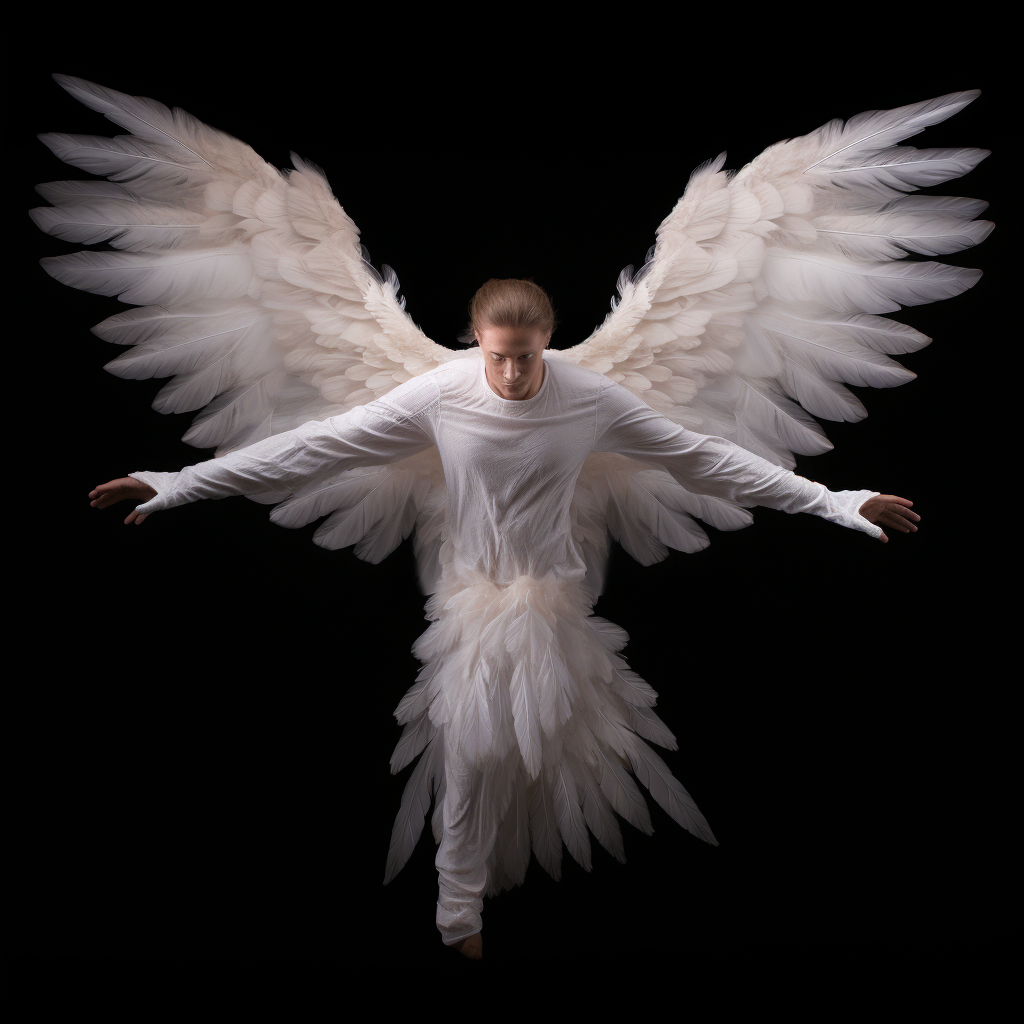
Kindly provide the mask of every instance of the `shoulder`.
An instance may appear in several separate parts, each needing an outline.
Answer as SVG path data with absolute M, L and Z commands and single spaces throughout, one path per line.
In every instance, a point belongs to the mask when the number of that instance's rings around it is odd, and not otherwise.
M 423 375 L 432 377 L 442 389 L 451 384 L 473 378 L 479 371 L 481 353 L 479 349 L 474 348 L 463 351 L 455 351 L 451 357 L 441 364 Z
M 481 350 L 476 346 L 460 350 L 453 350 L 453 354 L 440 365 L 430 372 L 434 374 L 457 374 L 467 372 L 478 364 L 482 354 Z
M 417 374 L 395 387 L 389 394 L 426 392 L 431 391 L 436 394 L 444 389 L 445 385 L 452 381 L 469 376 L 478 365 L 478 359 L 456 351 L 451 358 L 436 366 Z
M 565 357 L 559 350 L 549 350 L 545 355 L 546 366 L 553 371 L 557 379 L 564 385 L 597 398 L 609 385 L 614 386 L 614 382 L 601 373 L 584 367 Z
M 424 413 L 437 406 L 441 393 L 440 383 L 436 375 L 438 367 L 411 377 L 388 390 L 375 400 L 354 408 L 365 408 L 386 407 L 395 412 L 408 416 Z

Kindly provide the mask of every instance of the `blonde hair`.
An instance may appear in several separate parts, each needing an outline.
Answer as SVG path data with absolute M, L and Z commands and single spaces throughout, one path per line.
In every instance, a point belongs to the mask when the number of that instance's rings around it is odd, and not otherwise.
M 553 332 L 557 322 L 551 301 L 544 289 L 531 280 L 521 279 L 489 279 L 476 291 L 469 305 L 470 322 L 467 331 L 460 339 L 471 345 L 474 341 L 473 332 L 490 327 L 499 327 L 525 330 L 539 329 L 549 333 Z

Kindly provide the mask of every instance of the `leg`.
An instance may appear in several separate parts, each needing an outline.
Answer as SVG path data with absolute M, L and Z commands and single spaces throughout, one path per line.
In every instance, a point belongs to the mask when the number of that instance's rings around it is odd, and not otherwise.
M 456 750 L 446 745 L 445 756 L 446 787 L 442 812 L 443 832 L 435 862 L 438 871 L 439 891 L 436 920 L 444 943 L 455 946 L 470 958 L 479 958 L 483 896 L 488 880 L 486 861 L 495 840 L 502 813 L 496 779 L 463 759 Z

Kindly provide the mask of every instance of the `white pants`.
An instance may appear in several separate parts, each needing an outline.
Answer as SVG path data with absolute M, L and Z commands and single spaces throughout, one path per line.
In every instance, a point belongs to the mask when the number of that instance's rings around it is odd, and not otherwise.
M 507 794 L 498 791 L 507 788 L 497 781 L 498 777 L 485 772 L 463 760 L 455 750 L 446 745 L 445 756 L 446 786 L 442 811 L 443 832 L 435 862 L 438 873 L 439 887 L 436 920 L 444 944 L 454 944 L 482 929 L 481 911 L 488 880 L 487 861 L 496 838 L 499 823 L 508 801 Z

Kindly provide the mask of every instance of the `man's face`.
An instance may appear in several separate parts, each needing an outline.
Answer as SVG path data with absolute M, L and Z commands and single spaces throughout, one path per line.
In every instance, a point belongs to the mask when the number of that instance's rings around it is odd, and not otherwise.
M 487 379 L 492 389 L 501 397 L 519 400 L 531 398 L 539 391 L 544 374 L 543 353 L 550 339 L 550 334 L 538 328 L 526 329 L 487 327 L 474 333 L 483 354 Z

